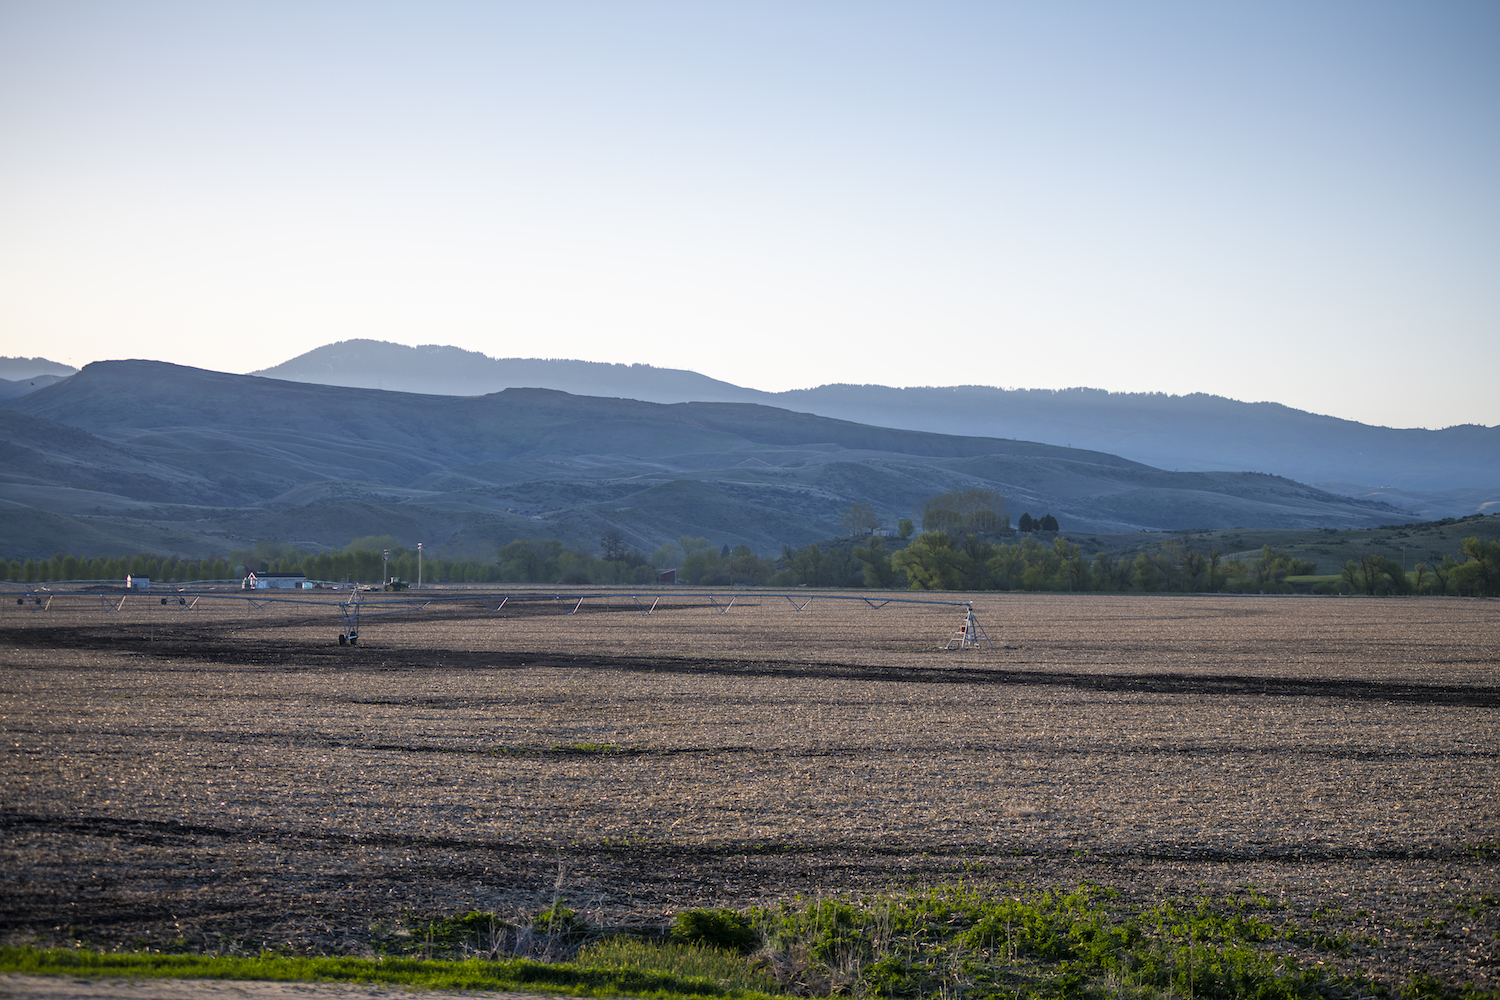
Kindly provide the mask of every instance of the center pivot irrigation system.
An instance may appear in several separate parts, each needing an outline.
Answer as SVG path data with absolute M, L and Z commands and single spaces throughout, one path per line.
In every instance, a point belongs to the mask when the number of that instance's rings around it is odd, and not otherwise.
M 652 616 L 665 598 L 706 598 L 703 608 L 721 616 L 728 613 L 743 596 L 786 600 L 792 612 L 804 611 L 815 601 L 861 602 L 875 611 L 892 604 L 937 606 L 962 609 L 961 619 L 943 649 L 996 648 L 975 615 L 972 602 L 938 599 L 747 591 L 727 596 L 710 592 L 506 592 L 447 594 L 366 599 L 360 590 L 351 591 L 347 599 L 323 600 L 309 597 L 175 590 L 166 593 L 143 591 L 112 592 L 84 590 L 55 593 L 41 588 L 18 593 L 16 603 L 33 612 L 47 611 L 56 596 L 97 596 L 105 613 L 119 613 L 129 600 L 189 611 L 205 600 L 242 601 L 257 609 L 276 604 L 306 605 L 337 610 L 341 620 L 338 645 L 357 645 L 363 619 L 416 612 L 433 605 L 477 602 L 497 613 L 513 602 L 551 602 L 562 616 L 577 615 L 588 601 L 629 599 L 640 616 Z

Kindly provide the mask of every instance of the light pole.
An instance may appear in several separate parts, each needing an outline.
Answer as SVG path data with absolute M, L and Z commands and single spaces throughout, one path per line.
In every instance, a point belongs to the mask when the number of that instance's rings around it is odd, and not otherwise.
M 417 588 L 418 590 L 422 589 L 422 557 L 423 543 L 419 542 L 417 545 L 419 565 L 419 572 L 417 584 Z

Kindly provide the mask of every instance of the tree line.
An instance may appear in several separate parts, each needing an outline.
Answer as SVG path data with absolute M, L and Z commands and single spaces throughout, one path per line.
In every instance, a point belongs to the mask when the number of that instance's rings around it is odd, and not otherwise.
M 1448 554 L 1439 563 L 1420 562 L 1409 572 L 1399 563 L 1376 554 L 1367 554 L 1346 562 L 1339 579 L 1339 592 L 1378 595 L 1425 594 L 1471 596 L 1500 596 L 1500 542 L 1483 540 L 1473 536 L 1461 540 L 1461 553 L 1466 557 L 1461 561 Z
M 1027 533 L 1016 542 L 995 541 L 976 533 L 957 535 L 929 529 L 908 540 L 869 535 L 782 549 L 779 558 L 760 557 L 746 546 L 716 546 L 706 538 L 683 536 L 647 555 L 627 546 L 615 531 L 604 534 L 597 553 L 553 539 L 521 539 L 499 548 L 493 560 L 423 557 L 424 582 L 601 585 L 655 585 L 662 570 L 675 568 L 678 581 L 699 586 L 765 586 L 977 591 L 1235 592 L 1290 593 L 1294 588 L 1287 578 L 1312 575 L 1316 565 L 1265 546 L 1256 558 L 1229 558 L 1215 550 L 1201 551 L 1174 539 L 1121 557 L 1102 552 L 1087 556 L 1078 544 L 1058 535 L 1046 543 Z M 10 561 L 4 564 L 8 581 L 22 583 L 79 580 L 122 580 L 129 574 L 167 583 L 236 579 L 245 571 L 302 573 L 315 582 L 375 583 L 389 577 L 416 580 L 418 552 L 382 537 L 355 540 L 342 551 L 312 554 L 272 542 L 219 559 L 192 560 L 146 554 L 93 559 L 61 554 L 42 560 Z M 1471 537 L 1462 541 L 1462 561 L 1451 557 L 1406 571 L 1397 562 L 1372 554 L 1347 562 L 1339 578 L 1323 580 L 1313 590 L 1324 593 L 1500 596 L 1500 544 Z
M 223 558 L 195 560 L 149 554 L 139 554 L 128 556 L 91 558 L 59 553 L 48 559 L 9 560 L 3 563 L 6 580 L 19 583 L 34 583 L 54 581 L 116 581 L 131 576 L 174 582 L 235 579 L 235 565 Z
M 660 579 L 661 570 L 676 570 L 676 580 L 698 586 L 824 586 L 828 588 L 925 589 L 932 591 L 1096 591 L 1212 591 L 1223 588 L 1277 590 L 1286 575 L 1311 572 L 1311 567 L 1268 550 L 1261 560 L 1249 565 L 1172 546 L 1141 553 L 1132 561 L 1101 554 L 1085 560 L 1077 545 L 1060 536 L 1047 545 L 1027 536 L 1017 544 L 997 544 L 973 534 L 957 538 L 940 531 L 924 531 L 894 553 L 880 537 L 783 548 L 778 558 L 762 558 L 747 546 L 715 546 L 707 539 L 684 535 L 647 556 L 626 547 L 612 531 L 601 540 L 600 554 L 566 546 L 554 538 L 522 538 L 502 546 L 491 561 L 424 556 L 421 577 L 428 583 L 563 583 L 567 585 L 647 585 Z M 20 583 L 115 580 L 134 575 L 165 583 L 239 579 L 245 573 L 301 573 L 318 583 L 378 583 L 390 578 L 417 580 L 417 552 L 386 538 L 353 541 L 343 552 L 310 553 L 272 543 L 222 559 L 182 559 L 177 556 L 139 555 L 92 559 L 63 555 L 7 563 L 7 579 Z M 1357 592 L 1367 592 L 1367 576 L 1358 576 Z M 1389 580 L 1370 592 L 1389 592 Z

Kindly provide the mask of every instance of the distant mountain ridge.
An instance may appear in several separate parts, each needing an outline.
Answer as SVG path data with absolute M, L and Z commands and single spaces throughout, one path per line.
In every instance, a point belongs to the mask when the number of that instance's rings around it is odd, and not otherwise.
M 517 537 L 551 537 L 589 546 L 610 530 L 646 551 L 686 533 L 768 554 L 842 533 L 839 516 L 854 500 L 869 504 L 890 525 L 935 493 L 979 485 L 1009 497 L 1012 515 L 1054 513 L 1070 534 L 1206 527 L 1366 527 L 1410 517 L 1386 503 L 1342 497 L 1273 475 L 1223 472 L 1173 473 L 1109 454 L 1046 444 L 880 427 L 751 403 L 729 402 L 658 403 L 520 387 L 482 396 L 425 395 L 225 374 L 142 360 L 93 363 L 73 377 L 4 404 L 0 419 L 0 536 L 16 547 L 6 557 L 71 549 L 82 539 L 130 539 L 126 552 L 150 547 L 141 540 L 158 539 L 157 551 L 226 551 L 238 540 L 274 538 L 319 549 L 380 533 L 481 555 Z
M 0 378 L 9 381 L 25 381 L 41 377 L 47 377 L 54 380 L 76 374 L 78 370 L 71 366 L 55 362 L 39 357 L 28 358 L 22 357 L 0 357 Z
M 15 399 L 77 373 L 77 369 L 44 358 L 0 357 L 0 400 Z
M 1035 390 L 969 386 L 904 388 L 864 385 L 832 385 L 775 393 L 749 389 L 683 370 L 562 360 L 498 359 L 452 347 L 411 347 L 368 340 L 353 340 L 324 346 L 256 374 L 295 381 L 451 395 L 477 395 L 521 385 L 656 402 L 753 402 L 861 423 L 946 434 L 1030 440 L 1114 454 L 1162 469 L 1189 471 L 1261 471 L 1304 482 L 1327 483 L 1361 494 L 1380 488 L 1406 492 L 1460 491 L 1453 510 L 1435 510 L 1435 514 L 1464 513 L 1474 492 L 1500 501 L 1500 428 L 1465 425 L 1438 430 L 1384 428 L 1298 410 L 1276 403 L 1246 403 L 1206 394 L 1113 393 L 1094 389 Z
M 636 399 L 647 402 L 758 402 L 774 405 L 774 394 L 743 388 L 686 370 L 562 359 L 500 359 L 450 346 L 429 345 L 414 347 L 370 340 L 349 340 L 319 347 L 282 364 L 251 373 L 263 377 L 336 386 L 383 389 L 434 395 L 483 395 L 509 388 L 550 388 L 578 395 Z

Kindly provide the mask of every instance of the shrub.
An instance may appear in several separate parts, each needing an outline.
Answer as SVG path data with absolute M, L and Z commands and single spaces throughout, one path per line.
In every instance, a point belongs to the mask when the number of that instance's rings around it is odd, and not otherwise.
M 759 945 L 759 938 L 748 917 L 729 909 L 694 909 L 678 913 L 668 934 L 673 940 L 686 943 L 704 945 L 747 953 L 754 950 Z
M 532 926 L 537 932 L 557 937 L 578 936 L 587 933 L 588 925 L 575 911 L 559 902 L 538 912 L 532 920 Z

